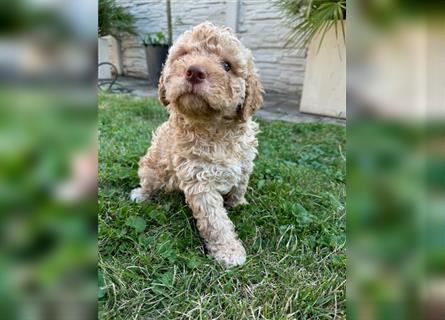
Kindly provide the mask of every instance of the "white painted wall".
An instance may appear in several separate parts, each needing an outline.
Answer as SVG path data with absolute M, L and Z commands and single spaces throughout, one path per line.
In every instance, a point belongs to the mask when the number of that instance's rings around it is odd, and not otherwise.
M 284 49 L 285 42 L 284 38 L 288 30 L 278 10 L 274 8 L 269 0 L 238 0 L 238 19 L 237 33 L 240 39 L 247 47 L 251 49 L 256 60 L 256 64 L 266 91 L 278 92 L 298 96 L 301 92 L 304 78 L 305 62 L 305 51 L 301 49 L 299 54 L 290 49 Z M 173 39 L 177 38 L 181 33 L 202 22 L 207 20 L 219 25 L 228 25 L 233 28 L 237 20 L 234 16 L 237 0 L 203 0 L 199 1 L 183 0 L 171 0 L 173 31 Z M 136 16 L 136 25 L 139 32 L 153 32 L 162 31 L 167 35 L 167 25 L 165 9 L 165 1 L 153 0 L 117 0 L 121 4 Z M 123 59 L 123 72 L 128 75 L 146 78 L 147 74 L 144 50 L 139 38 L 127 37 L 122 41 Z
M 99 39 L 98 37 L 98 63 L 110 62 L 109 55 L 109 48 L 108 39 L 104 37 L 100 37 Z M 98 68 L 98 79 L 110 79 L 111 77 L 111 68 L 109 65 L 105 65 Z
M 271 5 L 271 1 L 257 1 L 241 0 L 239 34 L 240 39 L 247 47 L 251 49 L 256 60 L 256 65 L 259 70 L 264 87 L 270 90 L 285 93 L 300 93 L 303 85 L 305 66 L 305 50 L 299 50 L 301 54 L 297 54 L 295 49 L 285 49 L 285 37 L 288 31 L 282 18 L 279 11 Z

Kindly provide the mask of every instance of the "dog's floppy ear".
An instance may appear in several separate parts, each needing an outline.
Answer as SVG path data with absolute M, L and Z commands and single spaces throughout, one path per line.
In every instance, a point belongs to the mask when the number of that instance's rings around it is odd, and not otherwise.
M 163 106 L 167 106 L 170 102 L 166 99 L 166 93 L 164 81 L 164 73 L 162 70 L 161 75 L 159 80 L 158 89 L 158 96 L 159 100 Z
M 261 105 L 263 101 L 262 95 L 263 91 L 257 72 L 256 72 L 252 56 L 249 52 L 248 72 L 246 82 L 245 97 L 244 102 L 240 110 L 240 115 L 243 121 L 247 121 L 252 115 Z

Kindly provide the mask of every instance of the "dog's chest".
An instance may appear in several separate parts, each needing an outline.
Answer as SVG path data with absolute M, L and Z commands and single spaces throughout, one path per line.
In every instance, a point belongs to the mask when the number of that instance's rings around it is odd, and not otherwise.
M 251 171 L 256 151 L 256 140 L 254 134 L 235 137 L 227 137 L 227 139 L 212 139 L 212 137 L 205 137 L 195 140 L 194 143 L 182 148 L 181 152 L 177 159 L 178 161 L 177 172 L 181 180 L 191 183 L 197 183 L 205 185 L 212 185 L 223 195 L 229 193 L 234 186 L 239 185 L 242 178 L 246 173 Z
M 241 178 L 245 170 L 246 154 L 247 150 L 242 149 L 239 145 L 222 145 L 217 152 L 209 156 L 214 160 L 208 163 L 208 167 L 204 172 L 208 170 L 210 180 L 214 181 L 217 189 L 221 194 L 228 194 L 232 188 L 240 183 Z M 200 174 L 205 178 L 205 172 Z

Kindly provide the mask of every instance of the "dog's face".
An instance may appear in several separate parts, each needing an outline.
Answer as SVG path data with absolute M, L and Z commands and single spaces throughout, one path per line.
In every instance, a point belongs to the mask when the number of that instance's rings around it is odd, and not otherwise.
M 228 28 L 219 28 L 210 23 L 203 23 L 186 32 L 178 38 L 171 48 L 161 76 L 158 90 L 160 102 L 164 105 L 168 105 L 176 111 L 188 117 L 197 118 L 207 118 L 218 117 L 243 121 L 247 120 L 262 103 L 262 90 L 255 71 L 251 52 L 245 48 Z

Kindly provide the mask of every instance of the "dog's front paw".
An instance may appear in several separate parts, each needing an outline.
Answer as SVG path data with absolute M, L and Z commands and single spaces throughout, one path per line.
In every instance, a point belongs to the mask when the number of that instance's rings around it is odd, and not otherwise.
M 217 261 L 221 263 L 227 268 L 228 268 L 244 264 L 246 260 L 246 254 L 245 250 L 243 246 L 239 241 L 236 241 L 231 243 L 224 246 L 217 248 L 219 249 L 211 254 Z
M 138 203 L 145 201 L 149 198 L 149 195 L 141 188 L 136 188 L 132 190 L 130 194 L 130 199 L 135 202 Z

